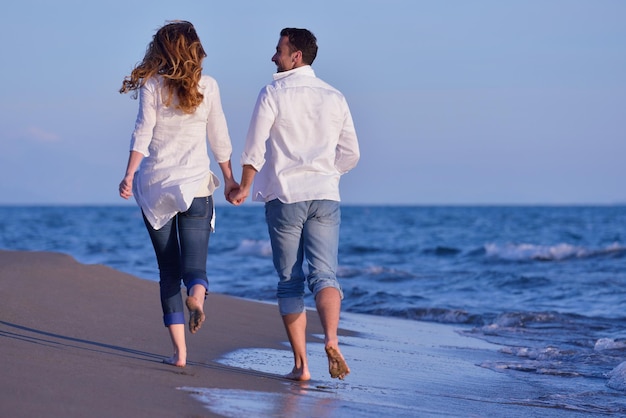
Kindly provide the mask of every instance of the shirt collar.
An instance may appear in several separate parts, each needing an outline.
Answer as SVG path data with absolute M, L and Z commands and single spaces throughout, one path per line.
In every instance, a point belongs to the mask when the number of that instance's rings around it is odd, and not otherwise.
M 311 76 L 315 77 L 315 75 L 314 71 L 310 65 L 306 65 L 294 69 L 282 72 L 278 72 L 273 74 L 273 78 L 274 80 L 278 80 L 291 75 L 294 74 L 298 74 Z

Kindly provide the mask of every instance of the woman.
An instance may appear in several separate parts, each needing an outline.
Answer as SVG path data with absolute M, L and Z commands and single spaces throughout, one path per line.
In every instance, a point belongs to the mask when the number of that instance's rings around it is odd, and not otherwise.
M 124 80 L 119 93 L 133 92 L 135 98 L 139 92 L 139 111 L 131 141 L 130 154 L 125 175 L 119 186 L 120 197 L 127 199 L 133 195 L 141 209 L 157 258 L 160 280 L 160 293 L 164 324 L 168 328 L 174 350 L 173 356 L 163 362 L 183 368 L 186 364 L 185 319 L 181 288 L 181 279 L 187 290 L 186 305 L 189 311 L 189 328 L 191 333 L 197 332 L 205 318 L 203 307 L 208 287 L 206 264 L 209 238 L 214 220 L 213 192 L 219 185 L 219 179 L 210 171 L 207 141 L 223 175 L 226 196 L 239 187 L 234 179 L 230 162 L 232 147 L 216 81 L 210 77 L 202 74 L 202 61 L 206 55 L 193 25 L 184 21 L 174 21 L 166 24 L 157 31 L 148 47 L 143 59 Z

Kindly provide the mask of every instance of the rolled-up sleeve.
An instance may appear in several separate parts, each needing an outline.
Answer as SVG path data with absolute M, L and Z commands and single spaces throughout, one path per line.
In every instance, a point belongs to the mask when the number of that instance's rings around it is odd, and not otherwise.
M 139 108 L 134 130 L 131 139 L 130 150 L 138 152 L 145 156 L 149 156 L 149 146 L 152 139 L 154 128 L 156 124 L 157 108 L 156 96 L 153 83 L 148 82 L 139 89 Z
M 265 163 L 266 143 L 269 138 L 271 129 L 275 121 L 276 115 L 275 107 L 273 104 L 269 87 L 265 87 L 259 94 L 251 119 L 241 160 L 241 165 L 250 165 L 259 172 Z
M 217 82 L 212 79 L 212 84 L 208 90 L 209 98 L 209 113 L 207 119 L 207 138 L 212 152 L 217 162 L 222 163 L 230 160 L 232 152 L 232 145 L 229 134 L 225 115 L 223 111 L 219 89 Z

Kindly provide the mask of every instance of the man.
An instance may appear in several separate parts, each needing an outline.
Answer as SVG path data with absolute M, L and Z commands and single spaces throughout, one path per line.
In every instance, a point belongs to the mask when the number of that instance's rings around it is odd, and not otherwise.
M 273 82 L 261 90 L 252 117 L 242 158 L 243 171 L 240 188 L 232 193 L 229 200 L 236 205 L 243 203 L 254 182 L 253 199 L 264 202 L 275 267 L 279 277 L 277 293 L 279 308 L 294 355 L 294 368 L 286 377 L 293 380 L 304 381 L 311 379 L 306 352 L 306 315 L 303 297 L 305 280 L 315 299 L 315 303 L 325 334 L 325 350 L 328 358 L 331 377 L 342 379 L 351 372 L 339 349 L 337 332 L 343 294 L 336 277 L 340 218 L 339 197 L 339 177 L 355 167 L 360 157 L 356 133 L 346 100 L 339 91 L 316 77 L 311 65 L 317 54 L 316 37 L 307 29 L 285 28 L 282 32 L 272 60 L 278 68 Z M 305 276 L 303 266 L 306 258 L 309 273 Z

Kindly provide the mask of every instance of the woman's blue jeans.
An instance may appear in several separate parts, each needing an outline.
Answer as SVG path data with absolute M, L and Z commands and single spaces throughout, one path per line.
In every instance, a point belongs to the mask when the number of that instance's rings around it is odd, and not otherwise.
M 206 271 L 206 266 L 213 208 L 213 197 L 196 197 L 186 212 L 178 213 L 159 230 L 155 230 L 144 217 L 144 221 L 148 230 L 154 249 L 158 263 L 160 280 L 160 295 L 164 322 L 165 326 L 185 323 L 184 308 L 181 291 L 181 280 L 186 287 L 188 292 L 194 285 L 201 284 L 208 290 L 208 281 Z
M 327 200 L 315 200 L 286 204 L 277 199 L 265 203 L 265 212 L 272 249 L 274 265 L 279 277 L 277 292 L 278 304 L 281 315 L 304 312 L 304 289 L 305 281 L 315 297 L 319 291 L 328 287 L 336 288 L 343 297 L 341 288 L 336 278 L 336 273 L 338 262 L 338 252 L 340 221 L 340 202 Z M 306 259 L 309 273 L 305 276 L 303 264 Z

